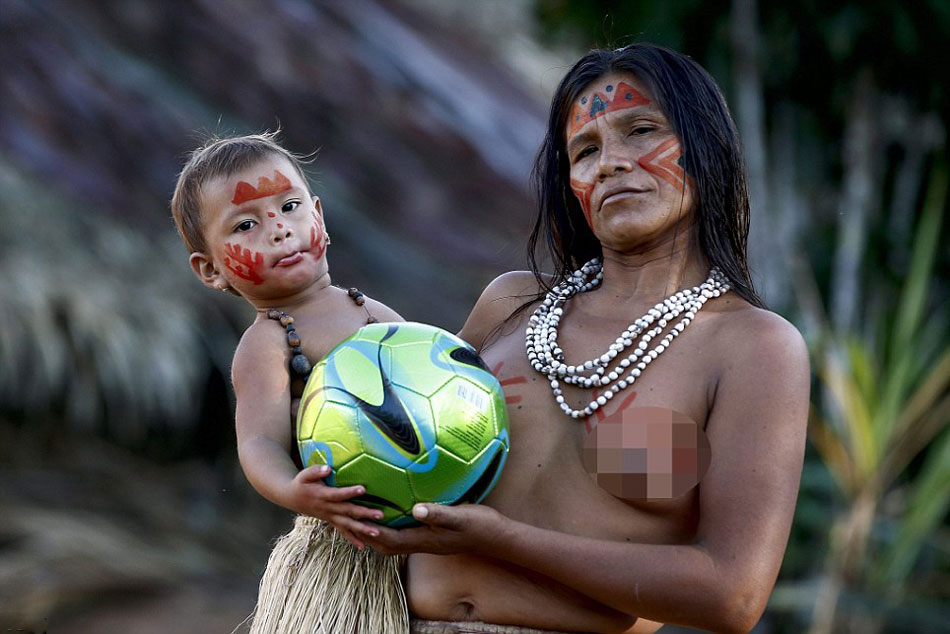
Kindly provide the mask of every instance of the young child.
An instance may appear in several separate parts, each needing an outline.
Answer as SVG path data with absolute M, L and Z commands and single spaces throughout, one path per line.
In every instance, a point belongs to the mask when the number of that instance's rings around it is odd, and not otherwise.
M 334 488 L 323 483 L 330 469 L 320 465 L 300 470 L 291 412 L 300 396 L 310 365 L 323 357 L 338 343 L 368 322 L 404 321 L 395 311 L 353 289 L 347 291 L 331 285 L 326 249 L 329 244 L 320 198 L 311 195 L 299 158 L 276 143 L 276 133 L 213 139 L 192 152 L 178 179 L 171 206 L 180 233 L 189 251 L 192 270 L 207 287 L 241 296 L 257 310 L 256 318 L 242 337 L 233 358 L 232 379 L 236 397 L 236 433 L 240 463 L 251 485 L 269 501 L 299 513 L 295 530 L 281 541 L 286 542 L 295 532 L 302 535 L 296 553 L 291 545 L 276 546 L 262 584 L 254 631 L 264 631 L 259 622 L 274 620 L 274 631 L 281 631 L 303 611 L 295 607 L 290 617 L 261 614 L 266 592 L 292 585 L 305 558 L 313 557 L 313 543 L 333 534 L 310 517 L 326 521 L 362 552 L 362 536 L 378 536 L 378 529 L 365 519 L 382 519 L 382 512 L 349 502 L 366 491 L 360 486 Z M 374 556 L 367 550 L 361 562 Z M 276 603 L 289 603 L 285 596 Z

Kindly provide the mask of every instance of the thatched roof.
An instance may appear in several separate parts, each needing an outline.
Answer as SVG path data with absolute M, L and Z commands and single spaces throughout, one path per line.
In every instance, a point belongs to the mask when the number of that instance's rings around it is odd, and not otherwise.
M 289 148 L 303 152 L 318 150 L 312 185 L 323 200 L 333 240 L 331 260 L 335 282 L 359 286 L 409 317 L 457 330 L 484 284 L 501 271 L 520 266 L 532 208 L 526 178 L 540 134 L 543 111 L 536 98 L 473 43 L 451 37 L 403 6 L 369 1 L 313 4 L 271 0 L 251 3 L 185 2 L 151 3 L 29 2 L 4 3 L 0 84 L 0 139 L 6 149 L 0 169 L 6 200 L 0 212 L 4 230 L 0 300 L 8 317 L 0 323 L 0 408 L 32 409 L 60 403 L 69 418 L 88 426 L 106 415 L 122 422 L 114 432 L 136 439 L 144 420 L 184 425 L 195 423 L 196 392 L 204 389 L 211 367 L 227 374 L 227 359 L 248 312 L 238 299 L 223 303 L 193 280 L 169 219 L 167 203 L 184 152 L 196 144 L 196 131 L 243 132 L 282 125 Z M 21 231 L 43 231 L 44 241 L 23 241 Z

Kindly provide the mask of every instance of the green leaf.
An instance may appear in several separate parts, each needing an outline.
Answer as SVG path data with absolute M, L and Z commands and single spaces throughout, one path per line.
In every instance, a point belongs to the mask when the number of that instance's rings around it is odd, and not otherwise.
M 913 568 L 925 540 L 940 522 L 950 507 L 950 427 L 945 419 L 943 433 L 929 451 L 923 467 L 913 482 L 913 489 L 908 500 L 906 513 L 900 525 L 898 536 L 882 557 L 874 576 L 878 583 L 885 583 L 892 588 L 901 586 Z M 950 417 L 950 396 L 932 415 Z
M 897 350 L 910 348 L 914 334 L 920 324 L 930 288 L 931 278 L 930 273 L 936 255 L 947 192 L 947 173 L 943 162 L 938 162 L 933 169 L 927 196 L 913 245 L 911 266 L 901 294 L 893 338 L 893 344 Z
M 896 424 L 902 404 L 907 396 L 914 357 L 917 353 L 915 340 L 931 289 L 931 270 L 935 259 L 947 190 L 947 172 L 942 162 L 938 162 L 933 169 L 927 196 L 914 240 L 910 270 L 904 284 L 898 306 L 888 359 L 882 383 L 881 407 L 876 422 L 878 428 L 877 437 L 880 442 L 887 443 Z

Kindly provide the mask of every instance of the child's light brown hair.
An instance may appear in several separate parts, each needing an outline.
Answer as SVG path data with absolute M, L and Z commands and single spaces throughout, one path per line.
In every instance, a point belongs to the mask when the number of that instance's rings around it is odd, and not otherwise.
M 279 131 L 232 137 L 211 137 L 201 146 L 190 153 L 188 160 L 179 175 L 171 202 L 172 213 L 179 233 L 190 253 L 205 252 L 206 246 L 203 231 L 201 208 L 201 188 L 208 181 L 218 177 L 227 177 L 268 156 L 277 156 L 285 158 L 292 164 L 309 190 L 309 183 L 303 169 L 306 158 L 295 154 L 282 147 L 277 140 Z

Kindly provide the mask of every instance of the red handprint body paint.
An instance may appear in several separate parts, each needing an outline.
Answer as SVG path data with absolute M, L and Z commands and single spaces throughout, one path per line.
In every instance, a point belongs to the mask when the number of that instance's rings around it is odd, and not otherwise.
M 227 255 L 224 259 L 224 264 L 229 270 L 242 279 L 249 281 L 256 285 L 260 284 L 264 282 L 262 275 L 264 265 L 262 253 L 252 251 L 230 243 L 226 243 L 225 248 Z
M 325 252 L 327 244 L 327 236 L 320 221 L 315 212 L 310 212 L 315 224 L 311 227 L 310 240 L 310 250 L 316 259 L 322 258 Z

